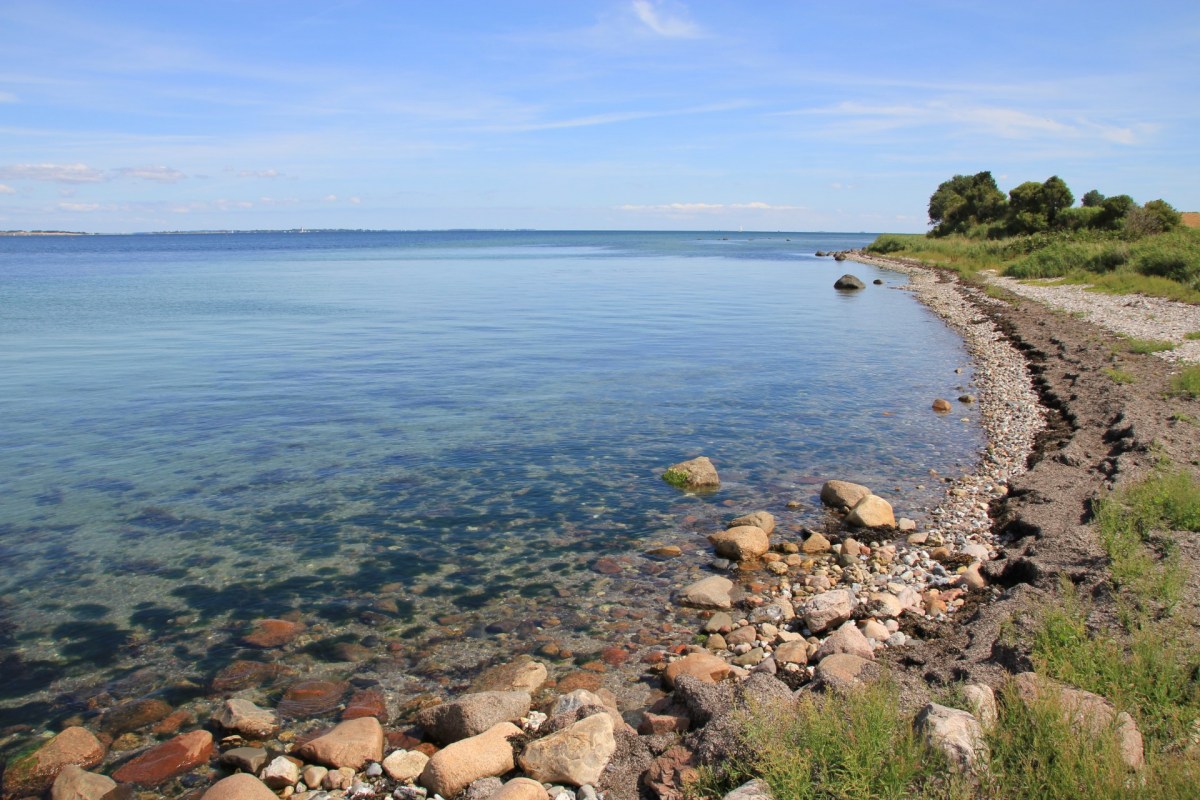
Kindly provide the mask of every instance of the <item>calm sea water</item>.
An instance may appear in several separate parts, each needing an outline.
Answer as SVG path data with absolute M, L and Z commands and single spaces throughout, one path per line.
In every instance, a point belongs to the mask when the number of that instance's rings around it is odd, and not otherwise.
M 862 246 L 873 237 L 836 234 L 557 233 L 332 233 L 0 238 L 0 722 L 36 721 L 74 713 L 99 691 L 143 693 L 205 683 L 235 658 L 277 659 L 299 670 L 327 670 L 409 688 L 458 677 L 504 653 L 555 643 L 584 657 L 601 643 L 666 635 L 664 598 L 709 560 L 704 536 L 731 515 L 767 507 L 787 526 L 819 524 L 818 482 L 835 476 L 863 482 L 890 496 L 899 514 L 917 517 L 938 497 L 928 470 L 952 474 L 973 465 L 983 438 L 971 411 L 939 418 L 928 407 L 970 379 L 960 340 L 900 287 L 904 276 L 813 257 L 814 251 Z M 657 477 L 667 465 L 702 453 L 716 462 L 724 484 L 714 496 L 683 495 Z M 251 652 L 237 642 L 253 620 L 290 614 L 308 625 L 303 639 L 283 651 Z M 846 269 L 887 283 L 851 295 L 831 289 Z M 680 544 L 685 556 L 665 563 L 641 555 L 657 544 Z M 387 656 L 349 663 L 347 642 Z M 615 575 L 592 569 L 606 555 L 621 568 Z

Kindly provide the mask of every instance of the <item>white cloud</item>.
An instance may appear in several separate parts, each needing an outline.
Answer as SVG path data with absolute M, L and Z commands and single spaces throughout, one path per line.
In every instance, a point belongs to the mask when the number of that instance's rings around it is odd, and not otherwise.
M 283 174 L 274 169 L 268 169 L 264 170 L 241 170 L 237 172 L 238 177 L 249 178 L 256 178 L 269 179 L 283 177 Z
M 552 121 L 527 123 L 493 127 L 492 130 L 516 132 L 577 128 L 611 124 L 667 117 L 704 114 L 735 110 L 745 108 L 747 103 L 739 101 L 733 101 L 685 108 L 648 111 L 612 112 Z
M 123 177 L 140 180 L 145 180 L 163 183 L 175 183 L 188 177 L 182 172 L 175 169 L 163 166 L 148 166 L 146 167 L 127 167 L 114 170 L 114 174 Z
M 843 131 L 860 133 L 919 127 L 939 126 L 1012 139 L 1048 138 L 1073 140 L 1095 138 L 1130 146 L 1155 129 L 1151 125 L 1122 126 L 1100 123 L 1081 117 L 1061 119 L 1048 114 L 1001 106 L 975 105 L 948 100 L 938 100 L 917 104 L 874 104 L 846 101 L 831 107 L 785 112 L 783 114 L 840 118 Z
M 324 202 L 328 202 L 330 203 L 337 202 L 338 198 L 336 194 L 327 194 L 323 199 Z
M 363 202 L 362 201 L 361 197 L 357 196 L 352 196 L 349 199 L 350 204 L 359 205 Z
M 758 201 L 753 202 L 724 204 L 720 203 L 704 203 L 700 202 L 645 205 L 627 204 L 617 207 L 622 211 L 644 213 L 695 214 L 705 214 L 722 213 L 731 211 L 786 212 L 808 210 L 802 206 L 770 204 Z
M 18 102 L 18 96 L 12 93 L 4 91 L 0 91 L 0 103 L 13 103 Z
M 83 203 L 61 202 L 57 204 L 57 208 L 62 211 L 77 212 L 93 212 L 101 210 L 105 208 L 102 204 L 94 203 Z
M 699 26 L 687 18 L 685 10 L 673 13 L 663 8 L 661 3 L 644 0 L 633 0 L 631 6 L 634 13 L 642 24 L 655 34 L 667 38 L 700 38 L 703 34 Z
M 13 188 L 4 184 L 0 184 L 0 194 L 15 194 L 16 190 Z
M 106 179 L 104 173 L 82 163 L 64 164 L 44 163 L 40 164 L 18 164 L 0 168 L 0 178 L 15 180 L 28 180 L 71 183 L 99 183 Z

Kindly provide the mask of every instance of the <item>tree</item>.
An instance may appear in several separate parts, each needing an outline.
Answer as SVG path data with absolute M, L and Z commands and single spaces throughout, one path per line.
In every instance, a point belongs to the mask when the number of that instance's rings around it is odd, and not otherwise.
M 1087 208 L 1100 207 L 1105 200 L 1105 196 L 1097 190 L 1093 189 L 1085 193 L 1081 200 L 1081 205 Z
M 930 199 L 928 209 L 930 221 L 933 227 L 929 234 L 936 236 L 967 232 L 971 227 L 1000 220 L 1004 217 L 1006 203 L 1004 194 L 999 190 L 990 172 L 984 171 L 971 176 L 957 175 L 939 185 Z
M 1182 222 L 1182 218 L 1178 211 L 1171 205 L 1162 199 L 1157 199 L 1148 202 L 1143 205 L 1143 209 L 1156 217 L 1159 221 L 1163 231 L 1169 231 L 1179 226 Z
M 1007 220 L 1009 232 L 1015 234 L 1027 234 L 1064 227 L 1068 220 L 1062 217 L 1062 212 L 1071 207 L 1075 199 L 1064 181 L 1057 176 L 1052 176 L 1042 183 L 1031 181 L 1023 183 L 1011 190 L 1009 197 Z
M 1130 195 L 1117 195 L 1105 199 L 1100 206 L 1102 210 L 1096 221 L 1096 226 L 1101 228 L 1116 229 L 1120 228 L 1127 214 L 1137 205 Z

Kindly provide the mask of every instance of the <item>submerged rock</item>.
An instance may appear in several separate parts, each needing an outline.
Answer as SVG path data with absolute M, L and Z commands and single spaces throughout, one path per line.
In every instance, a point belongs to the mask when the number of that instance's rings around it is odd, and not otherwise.
M 721 484 L 715 467 L 709 458 L 701 456 L 671 466 L 662 475 L 663 480 L 677 487 L 690 490 L 701 489 L 715 489 Z
M 19 796 L 39 794 L 49 787 L 67 766 L 75 766 L 86 769 L 96 766 L 105 758 L 106 748 L 90 731 L 81 727 L 69 727 L 29 754 L 10 760 L 4 772 L 3 787 L 5 796 Z
M 677 599 L 680 604 L 701 608 L 729 609 L 732 605 L 731 595 L 734 585 L 729 579 L 719 576 L 712 576 L 696 582 L 684 588 L 679 594 Z

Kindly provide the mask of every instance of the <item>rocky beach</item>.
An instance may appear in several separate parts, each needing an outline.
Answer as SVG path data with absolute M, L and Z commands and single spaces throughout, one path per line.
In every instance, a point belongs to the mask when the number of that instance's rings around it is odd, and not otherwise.
M 933 743 L 970 771 L 979 757 L 969 744 L 994 715 L 994 691 L 1011 678 L 1034 694 L 1047 688 L 1032 678 L 1028 648 L 1000 632 L 1051 599 L 1062 576 L 1085 588 L 1103 582 L 1103 556 L 1086 526 L 1086 507 L 1099 493 L 1148 469 L 1163 450 L 1183 464 L 1197 458 L 1194 432 L 1179 414 L 1195 412 L 1196 400 L 1161 400 L 1170 362 L 1149 357 L 1128 360 L 1140 382 L 1115 388 L 1101 370 L 1112 362 L 1112 334 L 1077 315 L 1058 313 L 1041 302 L 1000 300 L 946 272 L 856 253 L 850 256 L 909 277 L 905 287 L 871 286 L 848 291 L 910 291 L 962 336 L 973 362 L 955 397 L 929 397 L 929 414 L 953 415 L 977 407 L 989 443 L 978 464 L 965 476 L 928 475 L 944 499 L 920 521 L 893 515 L 899 499 L 882 486 L 863 486 L 829 474 L 821 487 L 824 526 L 779 525 L 775 514 L 758 508 L 732 508 L 719 525 L 697 520 L 696 532 L 712 550 L 704 569 L 679 568 L 673 596 L 660 598 L 665 624 L 638 618 L 583 664 L 560 660 L 554 642 L 506 659 L 439 694 L 405 694 L 379 681 L 300 674 L 269 659 L 236 662 L 176 703 L 159 696 L 101 698 L 58 731 L 10 731 L 22 746 L 9 757 L 3 780 L 5 797 L 103 798 L 365 798 L 501 800 L 679 800 L 696 769 L 736 758 L 729 715 L 751 705 L 786 706 L 805 693 L 847 690 L 889 674 Z M 664 477 L 686 492 L 715 490 L 721 466 L 700 457 L 664 467 Z M 304 633 L 301 619 L 260 619 L 245 638 L 268 654 Z M 967 709 L 950 709 L 932 702 L 936 690 L 960 684 Z M 667 573 L 681 563 L 680 548 L 667 544 L 648 553 Z M 1121 743 L 1133 768 L 1141 751 L 1135 725 Z M 618 575 L 622 564 L 615 556 L 591 571 Z M 1102 698 L 1091 697 L 1089 714 L 1115 714 Z M 738 800 L 764 795 L 762 784 L 739 788 Z M 348 651 L 381 643 L 344 642 Z

